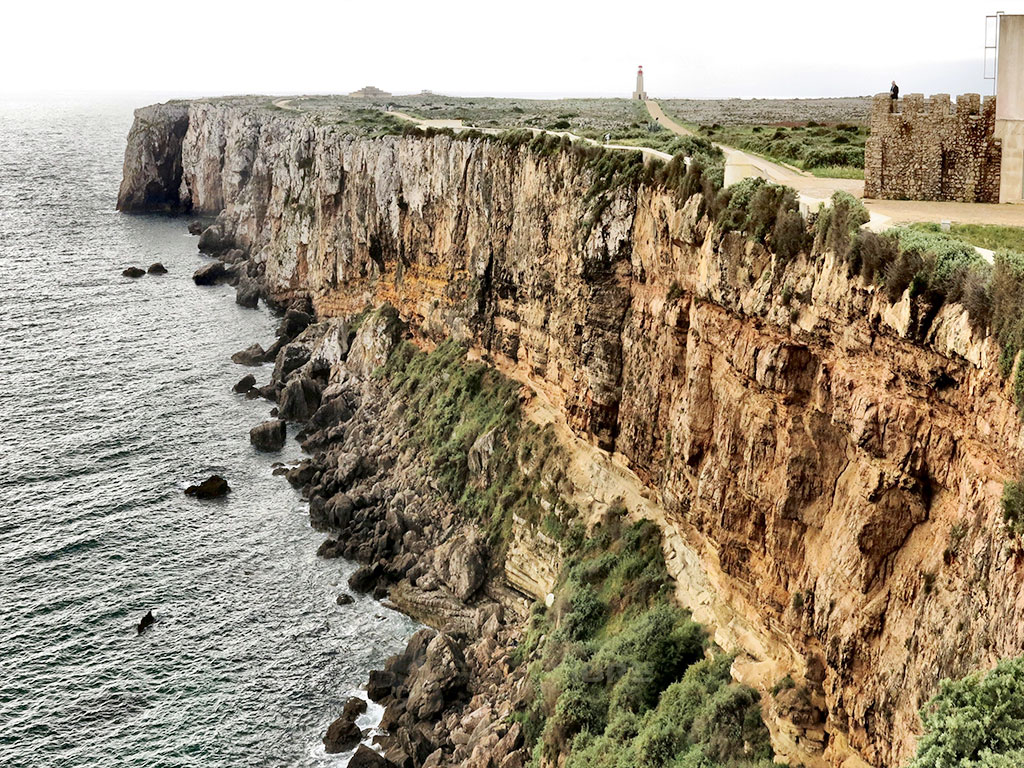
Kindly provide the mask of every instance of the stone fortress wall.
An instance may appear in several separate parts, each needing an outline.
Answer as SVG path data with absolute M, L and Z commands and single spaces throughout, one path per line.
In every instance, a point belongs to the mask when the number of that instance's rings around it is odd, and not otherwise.
M 1001 147 L 995 136 L 996 98 L 964 93 L 952 104 L 949 94 L 937 94 L 926 100 L 922 94 L 910 94 L 896 101 L 887 94 L 879 94 L 872 99 L 871 128 L 865 151 L 865 197 L 871 198 L 998 203 L 1000 194 Z

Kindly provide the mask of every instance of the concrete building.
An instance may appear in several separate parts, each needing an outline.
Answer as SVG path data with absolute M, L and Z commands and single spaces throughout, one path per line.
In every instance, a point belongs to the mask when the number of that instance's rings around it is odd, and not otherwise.
M 647 94 L 644 88 L 642 64 L 638 69 L 636 84 L 636 88 L 632 95 L 632 99 L 637 100 L 647 100 Z
M 1000 15 L 999 20 L 997 63 L 997 99 L 995 119 L 995 138 L 1000 141 L 1002 150 L 999 202 L 1024 202 L 1024 15 Z
M 380 99 L 390 97 L 392 94 L 381 90 L 373 86 L 366 86 L 361 89 L 349 94 L 350 97 L 370 99 Z

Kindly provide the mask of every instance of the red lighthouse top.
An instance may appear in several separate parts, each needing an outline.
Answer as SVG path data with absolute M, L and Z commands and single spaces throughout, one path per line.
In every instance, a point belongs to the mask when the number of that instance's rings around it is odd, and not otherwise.
M 638 68 L 638 73 L 642 73 L 642 65 L 639 65 Z

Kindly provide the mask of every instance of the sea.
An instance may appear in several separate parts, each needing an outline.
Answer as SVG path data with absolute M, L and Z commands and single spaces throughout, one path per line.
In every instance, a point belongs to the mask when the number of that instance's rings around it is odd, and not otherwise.
M 232 363 L 229 355 L 255 342 L 270 344 L 278 320 L 264 308 L 248 310 L 235 304 L 231 287 L 196 287 L 190 276 L 204 261 L 182 217 L 120 215 L 115 206 L 132 109 L 147 102 L 18 98 L 0 101 L 0 766 L 344 766 L 350 754 L 326 755 L 320 738 L 349 696 L 358 695 L 369 671 L 404 646 L 417 624 L 364 595 L 345 607 L 336 603 L 355 564 L 315 557 L 324 535 L 312 530 L 300 495 L 272 471 L 276 462 L 296 461 L 301 452 L 293 439 L 280 454 L 257 453 L 249 443 L 248 429 L 268 418 L 272 403 L 235 394 L 231 386 L 250 370 L 265 384 L 271 368 L 246 369 Z M 184 487 L 217 472 L 234 490 L 222 499 L 200 502 L 183 494 Z M 130 280 L 120 273 L 129 266 L 145 267 L 161 261 L 169 272 Z M 157 623 L 139 635 L 136 624 L 151 609 Z M 380 712 L 372 706 L 364 725 Z

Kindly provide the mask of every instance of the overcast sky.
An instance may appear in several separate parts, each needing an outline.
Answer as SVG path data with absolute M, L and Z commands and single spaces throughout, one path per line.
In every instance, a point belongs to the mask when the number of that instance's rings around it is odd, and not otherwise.
M 405 0 L 319 3 L 302 0 L 230 2 L 183 0 L 165 3 L 111 0 L 65 3 L 33 0 L 5 3 L 0 26 L 0 93 L 144 93 L 162 97 L 235 93 L 344 93 L 370 83 L 395 94 L 430 90 L 458 95 L 629 96 L 638 64 L 644 64 L 647 91 L 654 97 L 805 97 L 880 93 L 894 77 L 904 92 L 991 92 L 991 84 L 981 77 L 986 14 L 998 11 L 1024 13 L 1024 0 L 988 7 L 985 0 L 794 2 L 787 0 L 661 0 L 576 3 L 553 0 Z

